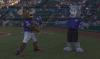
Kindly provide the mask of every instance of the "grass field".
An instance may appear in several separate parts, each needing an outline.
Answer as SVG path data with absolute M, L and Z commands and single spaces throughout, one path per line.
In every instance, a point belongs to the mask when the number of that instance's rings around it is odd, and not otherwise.
M 38 36 L 39 43 L 42 48 L 44 49 L 43 53 L 40 54 L 42 55 L 36 55 L 38 54 L 33 51 L 32 52 L 32 47 L 31 43 L 32 45 L 31 41 L 30 41 L 28 46 L 25 51 L 25 54 L 27 54 L 23 57 L 18 57 L 15 55 L 15 51 L 18 45 L 19 46 L 21 42 L 21 41 L 23 38 L 23 34 L 21 29 L 20 28 L 12 27 L 8 27 L 4 28 L 0 27 L 0 32 L 11 33 L 11 35 L 7 36 L 0 35 L 0 59 L 100 59 L 100 37 L 96 37 L 92 35 L 93 36 L 89 35 L 84 35 L 80 34 L 79 37 L 79 38 L 81 42 L 81 46 L 85 49 L 85 53 L 81 54 L 76 54 L 75 52 L 67 53 L 67 54 L 63 52 L 64 42 L 66 39 L 66 32 L 64 31 L 58 32 L 60 31 L 55 32 L 53 31 L 49 31 L 48 29 L 48 33 L 41 32 Z

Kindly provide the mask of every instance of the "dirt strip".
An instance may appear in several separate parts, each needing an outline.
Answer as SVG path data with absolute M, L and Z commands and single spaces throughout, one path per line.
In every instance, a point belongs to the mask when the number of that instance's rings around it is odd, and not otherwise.
M 4 32 L 0 32 L 0 37 L 8 36 L 12 34 L 10 33 Z
M 100 39 L 100 32 L 96 32 L 88 31 L 80 31 L 79 34 L 85 36 L 96 37 L 94 38 Z M 52 33 L 52 31 L 57 32 L 66 32 L 67 34 L 67 29 L 62 28 L 64 29 L 60 28 L 47 28 L 47 31 L 51 31 Z

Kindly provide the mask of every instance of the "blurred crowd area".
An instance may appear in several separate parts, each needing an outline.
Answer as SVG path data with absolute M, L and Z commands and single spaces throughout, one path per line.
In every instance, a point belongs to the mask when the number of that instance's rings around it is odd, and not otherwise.
M 14 24 L 18 26 L 22 25 L 21 24 L 22 19 L 20 15 L 22 13 L 21 9 L 22 11 L 23 7 L 29 10 L 32 15 L 34 12 L 39 16 L 41 16 L 43 21 L 49 21 L 47 22 L 58 21 L 64 21 L 68 19 L 66 18 L 68 18 L 70 14 L 69 9 L 70 9 L 69 6 L 71 3 L 76 3 L 76 4 L 81 6 L 81 15 L 80 17 L 84 19 L 85 22 L 92 23 L 93 25 L 100 24 L 100 0 L 21 0 L 18 4 L 11 6 L 4 7 L 0 8 L 0 25 L 1 25 L 5 26 L 9 24 L 11 26 Z

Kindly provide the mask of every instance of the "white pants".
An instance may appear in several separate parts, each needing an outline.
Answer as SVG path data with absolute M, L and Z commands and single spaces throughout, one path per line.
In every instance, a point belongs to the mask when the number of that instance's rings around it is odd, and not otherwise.
M 32 32 L 24 32 L 24 36 L 23 43 L 28 43 L 28 42 L 31 38 L 33 42 L 37 42 L 36 35 L 36 33 Z

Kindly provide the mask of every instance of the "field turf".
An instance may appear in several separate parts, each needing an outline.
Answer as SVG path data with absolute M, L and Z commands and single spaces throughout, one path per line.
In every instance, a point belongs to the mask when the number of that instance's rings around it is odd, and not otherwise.
M 24 53 L 25 55 L 23 57 L 19 57 L 15 55 L 16 48 L 19 46 L 23 38 L 23 32 L 21 28 L 11 27 L 0 27 L 0 33 L 10 33 L 10 35 L 5 35 L 7 36 L 0 34 L 0 59 L 100 59 L 100 34 L 98 34 L 98 38 L 96 34 L 96 36 L 92 33 L 89 34 L 90 33 L 83 32 L 86 33 L 86 34 L 82 34 L 84 33 L 82 32 L 80 32 L 79 37 L 81 44 L 82 48 L 86 49 L 85 50 L 85 53 L 81 54 L 77 54 L 74 52 L 68 53 L 64 53 L 63 49 L 65 40 L 66 40 L 66 31 L 54 31 L 49 29 L 48 31 L 47 29 L 45 33 L 45 31 L 41 31 L 39 35 L 38 33 L 38 39 L 40 47 L 44 48 L 43 49 L 43 52 L 39 55 L 35 52 L 32 50 L 32 42 L 30 41 Z M 89 35 L 85 35 L 87 34 L 88 34 Z

